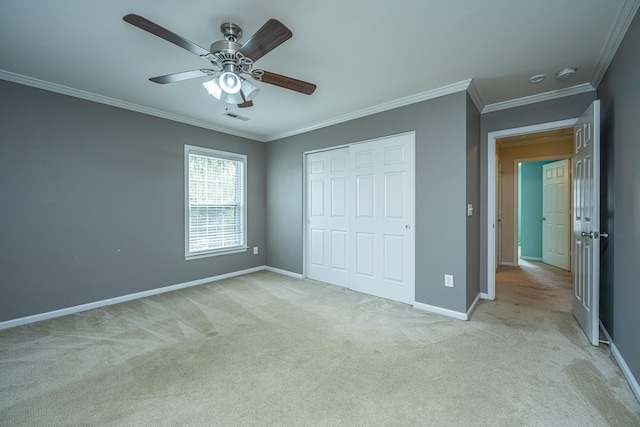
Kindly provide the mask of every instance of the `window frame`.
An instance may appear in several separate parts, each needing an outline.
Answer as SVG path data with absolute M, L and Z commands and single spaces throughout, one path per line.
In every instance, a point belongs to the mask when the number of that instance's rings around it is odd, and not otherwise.
M 184 238 L 185 259 L 189 260 L 222 255 L 244 252 L 248 251 L 247 236 L 247 192 L 247 156 L 243 154 L 234 153 L 208 148 L 189 145 L 185 144 L 184 149 Z M 196 251 L 190 251 L 190 227 L 191 223 L 190 210 L 190 178 L 189 174 L 190 170 L 190 154 L 198 155 L 218 159 L 241 162 L 243 166 L 242 175 L 243 192 L 242 197 L 242 240 L 241 244 L 217 249 L 211 249 Z

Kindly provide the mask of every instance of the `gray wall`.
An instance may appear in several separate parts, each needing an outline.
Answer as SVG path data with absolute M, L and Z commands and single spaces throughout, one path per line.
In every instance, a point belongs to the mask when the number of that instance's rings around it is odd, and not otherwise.
M 264 144 L 0 80 L 0 314 L 0 321 L 26 316 L 264 265 L 265 234 Z M 184 260 L 184 192 L 183 145 L 188 144 L 242 153 L 248 155 L 248 243 L 263 249 L 257 256 L 250 252 L 188 261 Z
M 640 380 L 640 295 L 640 119 L 640 86 L 637 79 L 640 74 L 640 14 L 636 16 L 598 89 L 598 95 L 601 100 L 601 161 L 602 165 L 601 230 L 608 232 L 610 236 L 608 240 L 601 240 L 601 244 L 600 315 L 603 323 L 636 379 Z
M 596 92 L 592 91 L 587 93 L 557 99 L 499 111 L 481 114 L 480 141 L 481 146 L 480 153 L 480 192 L 482 204 L 480 212 L 480 223 L 482 224 L 480 236 L 480 286 L 481 292 L 487 292 L 487 248 L 488 242 L 487 227 L 483 225 L 487 223 L 487 210 L 488 186 L 487 175 L 488 171 L 487 156 L 487 137 L 489 132 L 516 128 L 576 118 L 580 116 L 596 97 Z
M 474 199 L 472 190 L 467 194 L 467 162 L 474 164 L 473 143 L 467 148 L 467 121 L 472 125 L 479 120 L 472 115 L 467 119 L 468 100 L 465 91 L 373 115 L 268 143 L 266 156 L 267 184 L 267 265 L 295 273 L 303 274 L 303 152 L 320 149 L 411 131 L 416 132 L 416 301 L 464 313 L 467 307 L 466 283 L 468 279 L 465 257 L 467 253 L 466 234 L 466 206 L 468 198 Z M 456 288 L 444 288 L 444 273 L 454 274 Z M 473 251 L 467 255 L 473 258 Z

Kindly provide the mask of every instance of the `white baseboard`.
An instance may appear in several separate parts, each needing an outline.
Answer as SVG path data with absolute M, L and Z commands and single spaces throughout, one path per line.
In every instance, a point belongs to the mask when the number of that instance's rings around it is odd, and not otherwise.
M 609 342 L 609 347 L 613 355 L 628 383 L 631 389 L 640 404 L 640 386 L 637 381 L 630 369 L 626 363 L 623 357 L 615 345 L 610 335 L 600 320 L 600 326 L 607 339 Z
M 302 279 L 305 277 L 301 274 L 295 273 L 284 270 L 279 269 L 272 267 L 267 266 L 263 269 L 269 271 L 287 276 L 298 279 Z
M 512 262 L 500 262 L 499 265 L 510 266 L 514 266 L 514 267 L 518 265 Z
M 467 319 L 469 319 L 476 308 L 481 298 L 481 294 L 478 294 L 471 305 L 468 309 L 466 315 L 467 313 Z
M 417 302 L 414 302 L 413 305 L 414 308 L 418 309 L 437 314 L 439 314 L 461 320 L 468 320 L 469 317 L 467 313 L 459 312 L 439 307 L 421 303 Z
M 495 295 L 493 298 L 488 294 L 490 293 L 480 293 L 480 297 L 481 299 L 490 300 L 495 300 Z
M 173 291 L 229 278 L 265 270 L 266 266 L 261 266 L 253 268 L 211 277 L 196 280 L 183 283 L 130 294 L 80 305 L 52 311 L 0 322 L 0 330 L 37 322 L 106 306 Z
M 542 258 L 538 257 L 520 256 L 521 259 L 535 261 L 542 261 Z

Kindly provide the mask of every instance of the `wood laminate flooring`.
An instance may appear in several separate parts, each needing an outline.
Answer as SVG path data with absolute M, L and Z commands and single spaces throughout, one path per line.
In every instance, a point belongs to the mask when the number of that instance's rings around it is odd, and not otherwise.
M 496 275 L 496 299 L 511 302 L 516 304 L 555 311 L 572 313 L 573 289 L 573 277 L 572 273 L 541 262 L 527 260 L 520 258 L 518 267 L 501 265 L 498 269 Z

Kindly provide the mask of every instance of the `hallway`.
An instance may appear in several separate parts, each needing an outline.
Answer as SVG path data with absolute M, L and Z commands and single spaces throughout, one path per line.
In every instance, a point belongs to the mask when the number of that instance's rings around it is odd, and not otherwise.
M 500 265 L 496 274 L 496 299 L 511 302 L 516 304 L 554 311 L 572 313 L 573 287 L 573 278 L 572 273 L 540 262 L 527 260 L 519 258 L 519 267 Z

